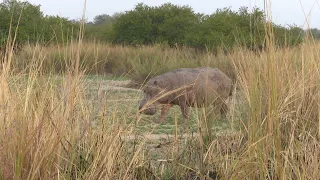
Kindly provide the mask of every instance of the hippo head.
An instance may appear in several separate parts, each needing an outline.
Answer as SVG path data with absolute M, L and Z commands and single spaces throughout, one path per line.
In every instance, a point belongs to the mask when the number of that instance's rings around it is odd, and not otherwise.
M 139 105 L 139 109 L 143 114 L 150 115 L 154 115 L 157 111 L 157 105 L 159 105 L 161 100 L 162 99 L 157 99 L 158 95 L 162 92 L 163 89 L 161 87 L 162 82 L 158 80 L 156 80 L 150 79 L 152 80 L 148 81 L 144 89 L 143 90 L 145 95 L 143 99 L 140 101 Z

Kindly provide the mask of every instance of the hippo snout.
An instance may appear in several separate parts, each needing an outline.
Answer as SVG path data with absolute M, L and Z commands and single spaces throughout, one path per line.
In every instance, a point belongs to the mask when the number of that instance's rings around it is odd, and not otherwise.
M 147 107 L 139 106 L 139 110 L 141 114 L 142 113 L 148 115 L 152 115 L 156 114 L 156 107 L 155 106 Z
M 141 113 L 148 115 L 152 115 L 156 114 L 156 109 L 154 108 L 149 108 L 145 110 Z
M 146 102 L 147 102 L 145 98 L 143 98 L 139 103 L 139 111 L 145 106 Z
M 142 113 L 148 115 L 154 115 L 156 113 L 156 109 L 155 105 L 151 104 L 153 105 L 148 105 L 148 107 L 145 107 L 146 103 L 146 100 L 145 99 L 141 100 L 141 101 L 139 105 L 139 109 L 140 113 Z

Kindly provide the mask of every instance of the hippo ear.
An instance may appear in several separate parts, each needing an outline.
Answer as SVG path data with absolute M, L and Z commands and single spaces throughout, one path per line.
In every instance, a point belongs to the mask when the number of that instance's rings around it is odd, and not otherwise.
M 164 87 L 165 86 L 165 82 L 161 80 L 156 80 L 152 82 L 154 83 L 153 84 L 156 86 L 160 87 Z
M 154 82 L 154 85 L 158 85 L 158 81 L 156 79 Z

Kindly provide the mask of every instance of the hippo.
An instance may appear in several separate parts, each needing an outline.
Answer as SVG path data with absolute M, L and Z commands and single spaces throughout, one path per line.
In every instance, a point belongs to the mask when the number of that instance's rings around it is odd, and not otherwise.
M 148 81 L 143 89 L 145 96 L 140 102 L 139 107 L 139 112 L 148 115 L 154 115 L 157 111 L 157 106 L 162 105 L 161 115 L 159 119 L 154 120 L 155 123 L 162 123 L 164 120 L 170 108 L 175 105 L 180 106 L 183 118 L 183 123 L 188 125 L 190 107 L 207 107 L 212 104 L 223 116 L 225 114 L 226 108 L 225 102 L 228 97 L 232 95 L 232 80 L 218 68 L 204 67 L 198 68 L 181 68 L 170 71 L 152 78 Z

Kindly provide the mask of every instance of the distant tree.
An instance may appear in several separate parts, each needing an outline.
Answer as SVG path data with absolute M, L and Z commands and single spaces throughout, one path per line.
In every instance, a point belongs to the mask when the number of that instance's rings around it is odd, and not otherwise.
M 115 43 L 134 44 L 150 44 L 152 43 L 154 39 L 154 35 L 152 35 L 152 20 L 149 15 L 148 12 L 149 14 L 150 7 L 140 3 L 133 9 L 135 10 L 128 11 L 118 17 L 113 26 L 113 29 L 115 33 Z
M 158 7 L 150 7 L 142 3 L 136 5 L 134 9 L 123 14 L 118 17 L 115 22 L 113 27 L 115 34 L 115 40 L 117 43 L 134 44 L 150 44 L 157 43 L 166 42 L 171 45 L 178 44 L 182 45 L 184 43 L 184 39 L 187 33 L 197 22 L 197 17 L 191 8 L 187 6 L 179 6 L 168 3 L 162 5 Z
M 273 24 L 274 29 L 275 45 L 280 46 L 293 46 L 302 42 L 304 37 L 304 30 L 300 28 L 295 25 L 290 25 L 286 27 L 279 25 Z
M 294 24 L 294 25 L 289 26 L 288 31 L 288 37 L 286 41 L 289 41 L 286 43 L 290 46 L 296 45 L 297 44 L 301 44 L 299 43 L 303 42 L 304 36 L 305 38 L 305 33 L 303 29 Z
M 106 14 L 100 14 L 102 15 L 98 15 L 94 17 L 93 23 L 96 25 L 101 25 L 105 23 L 110 24 L 112 24 L 114 20 L 115 19 L 111 16 Z
M 86 29 L 85 36 L 87 39 L 93 39 L 105 42 L 112 42 L 114 38 L 114 34 L 113 29 L 112 27 L 114 22 L 118 15 L 118 13 L 112 16 L 105 14 L 98 15 L 95 17 L 93 22 L 90 22 L 85 25 L 87 25 Z
M 310 31 L 314 39 L 320 39 L 320 30 L 316 28 L 311 28 Z
M 15 0 L 5 0 L 0 5 L 0 13 L 1 17 L 0 30 L 1 35 L 8 36 L 11 23 L 12 31 L 12 37 L 17 27 L 18 28 L 17 41 L 23 42 L 30 41 L 34 41 L 38 38 L 39 34 L 39 29 L 41 29 L 41 20 L 44 14 L 40 10 L 40 5 L 33 5 L 28 2 L 23 2 Z
M 155 15 L 151 15 L 152 21 L 154 26 L 157 26 L 156 30 L 158 30 L 157 35 L 156 41 L 159 42 L 167 41 L 169 45 L 175 45 L 173 44 L 183 45 L 187 34 L 193 27 L 197 24 L 198 20 L 197 16 L 190 7 L 186 6 L 178 6 L 168 3 L 154 9 Z
M 214 13 L 210 15 L 205 15 L 199 16 L 200 20 L 197 25 L 189 32 L 185 42 L 190 46 L 202 49 L 206 49 L 217 50 L 217 48 L 231 48 L 237 44 L 249 47 L 258 46 L 263 43 L 264 35 L 264 14 L 260 9 L 256 8 L 250 13 L 247 7 L 241 7 L 238 12 L 233 11 L 229 8 L 219 9 Z
M 73 38 L 77 38 L 79 30 L 79 21 L 73 20 L 75 21 L 71 21 L 66 18 L 64 18 L 57 16 L 47 16 L 43 18 L 41 34 L 42 35 L 40 39 L 45 42 L 56 43 L 63 43 L 67 42 L 71 39 Z
M 72 22 L 64 18 L 57 16 L 48 16 L 44 17 L 43 13 L 40 9 L 40 5 L 34 5 L 26 1 L 24 2 L 16 0 L 4 0 L 0 5 L 0 45 L 5 43 L 10 33 L 12 35 L 8 38 L 14 39 L 13 38 L 17 29 L 16 40 L 19 43 L 30 42 L 28 43 L 39 42 L 44 42 L 53 41 L 51 39 L 58 40 L 54 42 L 62 42 L 62 38 L 66 40 L 72 36 L 68 37 L 68 35 L 76 34 L 78 30 L 78 26 L 76 22 Z M 11 33 L 10 32 L 10 26 L 11 28 Z
M 238 11 L 234 11 L 229 8 L 219 9 L 209 15 L 195 13 L 191 7 L 187 6 L 180 6 L 168 3 L 158 6 L 148 6 L 142 3 L 138 3 L 132 10 L 112 15 L 105 14 L 97 15 L 92 22 L 86 23 L 85 34 L 85 38 L 89 40 L 93 39 L 105 42 L 132 45 L 148 45 L 158 43 L 165 43 L 171 46 L 187 46 L 199 49 L 209 49 L 216 50 L 219 48 L 232 48 L 237 45 L 243 46 L 254 49 L 264 45 L 265 41 L 265 16 L 262 10 L 255 8 L 251 11 L 246 7 L 241 7 Z M 72 38 L 77 38 L 79 29 L 80 20 L 71 20 L 57 16 L 44 16 L 40 9 L 40 5 L 34 5 L 28 2 L 23 2 L 16 0 L 4 0 L 0 5 L 0 46 L 5 43 L 8 37 L 13 39 L 14 33 L 9 36 L 11 27 L 11 32 L 17 31 L 17 41 L 22 42 L 40 42 L 63 43 L 68 41 Z M 289 26 L 284 26 L 273 24 L 275 42 L 277 46 L 291 46 L 302 42 L 305 34 L 303 30 L 295 25 Z M 320 38 L 320 33 L 318 29 L 311 29 L 310 32 L 314 38 Z

